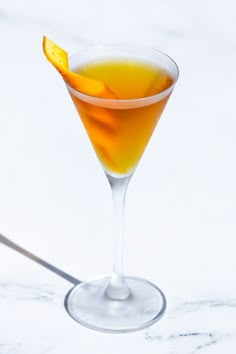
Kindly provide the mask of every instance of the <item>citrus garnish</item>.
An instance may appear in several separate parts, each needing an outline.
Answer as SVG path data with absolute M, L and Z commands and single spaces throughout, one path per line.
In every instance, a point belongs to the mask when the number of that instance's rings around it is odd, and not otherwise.
M 68 54 L 67 52 L 45 36 L 43 38 L 43 50 L 46 57 L 49 61 L 57 70 L 61 75 L 66 83 L 72 88 L 85 94 L 101 98 L 117 99 L 116 95 L 102 82 L 81 75 L 71 71 L 69 67 Z

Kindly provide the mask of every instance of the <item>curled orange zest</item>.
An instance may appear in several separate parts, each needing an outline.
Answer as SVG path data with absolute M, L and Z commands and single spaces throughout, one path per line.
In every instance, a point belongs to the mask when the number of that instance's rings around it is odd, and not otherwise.
M 49 61 L 57 70 L 61 75 L 66 83 L 72 88 L 85 94 L 101 98 L 117 99 L 116 95 L 102 82 L 81 75 L 71 71 L 69 67 L 68 54 L 67 52 L 45 36 L 43 38 L 43 50 L 46 57 Z

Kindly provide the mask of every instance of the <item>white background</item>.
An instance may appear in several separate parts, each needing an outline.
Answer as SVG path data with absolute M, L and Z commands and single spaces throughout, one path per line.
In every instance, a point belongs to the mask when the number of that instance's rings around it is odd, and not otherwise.
M 127 273 L 144 276 L 158 284 L 165 292 L 171 307 L 179 298 L 184 303 L 190 301 L 221 301 L 230 303 L 236 299 L 236 259 L 235 255 L 236 241 L 235 201 L 236 195 L 235 133 L 236 127 L 235 93 L 236 71 L 236 8 L 233 0 L 218 2 L 209 0 L 189 1 L 185 0 L 149 1 L 67 0 L 67 2 L 17 0 L 0 2 L 0 72 L 1 78 L 0 129 L 0 232 L 13 241 L 71 274 L 82 279 L 110 272 L 112 260 L 112 203 L 108 184 L 61 79 L 44 57 L 41 46 L 44 33 L 72 53 L 91 43 L 118 42 L 136 42 L 150 45 L 169 54 L 179 64 L 180 78 L 147 149 L 129 186 L 126 209 L 125 268 Z M 84 339 L 83 353 L 90 353 L 94 347 L 98 353 L 105 353 L 98 345 L 105 342 L 107 352 L 111 350 L 112 336 L 102 337 L 77 325 L 63 312 L 60 329 L 45 325 L 45 320 L 57 321 L 57 312 L 51 309 L 45 312 L 35 303 L 33 312 L 27 310 L 26 302 L 17 308 L 14 297 L 22 291 L 16 287 L 12 290 L 15 295 L 7 303 L 7 310 L 0 323 L 4 330 L 0 335 L 0 353 L 65 353 L 69 345 L 71 353 L 77 353 L 77 334 L 81 334 Z M 63 298 L 70 286 L 63 283 L 34 264 L 0 245 L 0 281 L 14 287 L 16 281 L 42 290 L 43 284 L 52 284 L 62 310 Z M 147 336 L 147 332 L 135 336 L 126 336 L 112 349 L 113 353 L 128 352 L 127 342 L 138 352 L 156 353 L 160 347 L 160 353 L 191 354 L 196 346 L 172 347 L 168 342 L 143 341 Z M 236 317 L 235 313 L 199 315 L 197 332 L 205 322 L 208 331 L 218 323 L 228 323 L 227 331 L 232 334 L 235 329 Z M 160 327 L 166 338 L 181 328 L 180 314 L 176 314 L 176 324 Z M 37 321 L 32 312 L 41 316 L 37 329 L 28 338 L 25 334 Z M 236 339 L 223 350 L 224 354 L 235 353 Z M 191 331 L 196 319 L 190 319 L 184 331 Z M 203 349 L 207 353 L 216 353 L 216 344 Z M 65 338 L 56 336 L 57 331 L 67 333 Z M 45 336 L 45 347 L 37 335 Z M 89 338 L 94 338 L 95 342 L 88 344 Z M 17 337 L 18 325 L 22 329 Z M 23 316 L 18 308 L 25 309 Z

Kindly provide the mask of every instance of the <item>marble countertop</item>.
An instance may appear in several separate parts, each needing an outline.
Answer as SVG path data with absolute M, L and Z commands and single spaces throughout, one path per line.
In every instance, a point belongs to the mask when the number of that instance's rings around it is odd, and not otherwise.
M 65 3 L 53 0 L 49 1 L 12 0 L 0 3 L 1 83 L 0 134 L 0 354 L 64 354 L 89 353 L 206 354 L 236 354 L 236 223 L 235 216 L 236 186 L 235 92 L 236 72 L 236 6 L 233 0 L 218 2 L 207 0 L 192 1 L 182 0 L 119 1 L 69 0 Z M 64 297 L 77 281 L 110 272 L 112 260 L 112 205 L 109 187 L 61 80 L 44 58 L 41 47 L 42 37 L 45 33 L 73 53 L 87 44 L 110 42 L 139 42 L 153 46 L 173 57 L 179 65 L 181 75 L 176 88 L 129 187 L 126 209 L 125 266 L 126 273 L 146 277 L 161 287 L 167 297 L 168 309 L 162 320 L 148 329 L 131 334 L 119 335 L 104 334 L 87 329 L 71 319 L 64 309 Z

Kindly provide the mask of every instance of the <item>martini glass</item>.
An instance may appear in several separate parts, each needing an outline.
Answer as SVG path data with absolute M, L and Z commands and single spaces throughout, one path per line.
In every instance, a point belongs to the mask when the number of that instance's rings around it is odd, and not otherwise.
M 88 63 L 114 60 L 118 61 L 137 60 L 157 67 L 169 77 L 165 85 L 159 89 L 158 93 L 153 93 L 151 88 L 138 98 L 116 99 L 109 99 L 93 97 L 77 91 L 67 84 L 67 88 L 81 119 L 111 187 L 114 205 L 115 224 L 114 233 L 114 257 L 113 270 L 110 276 L 95 279 L 83 282 L 73 288 L 67 295 L 65 301 L 66 309 L 73 319 L 83 325 L 95 330 L 114 333 L 122 333 L 140 330 L 153 324 L 163 316 L 166 306 L 166 300 L 164 295 L 158 287 L 147 280 L 134 276 L 124 276 L 122 255 L 123 241 L 123 215 L 126 191 L 131 178 L 160 117 L 163 110 L 172 92 L 178 77 L 178 67 L 170 57 L 163 53 L 151 48 L 136 46 L 110 45 L 106 46 L 92 47 L 70 57 L 70 68 L 74 71 Z M 155 82 L 149 84 L 155 87 Z

